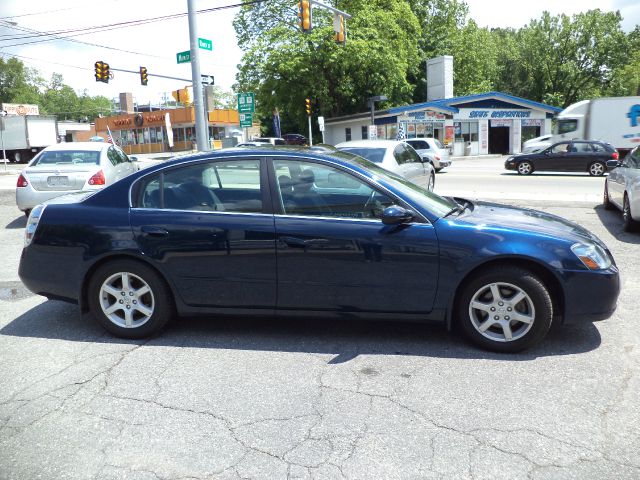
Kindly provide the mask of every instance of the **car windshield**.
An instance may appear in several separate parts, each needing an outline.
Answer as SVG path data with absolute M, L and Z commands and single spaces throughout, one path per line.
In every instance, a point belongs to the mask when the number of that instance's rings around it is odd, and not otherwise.
M 91 151 L 71 150 L 57 151 L 43 151 L 39 156 L 35 158 L 31 166 L 41 165 L 81 164 L 99 164 L 100 156 L 100 151 Z
M 412 203 L 418 204 L 431 212 L 440 218 L 458 207 L 457 203 L 434 193 L 413 183 L 402 177 L 392 172 L 388 171 L 369 161 L 359 156 L 346 153 L 346 149 L 341 152 L 332 153 L 332 155 L 349 161 L 357 164 L 376 174 L 377 179 L 382 181 L 392 187 Z
M 351 153 L 357 155 L 370 161 L 374 163 L 382 163 L 386 150 L 385 148 L 377 148 L 355 147 L 340 147 L 339 150 Z

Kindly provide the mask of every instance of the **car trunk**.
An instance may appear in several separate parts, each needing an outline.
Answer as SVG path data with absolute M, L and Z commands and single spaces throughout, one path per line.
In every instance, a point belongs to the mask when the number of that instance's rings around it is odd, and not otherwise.
M 35 190 L 40 191 L 66 191 L 81 190 L 85 185 L 88 179 L 99 170 L 99 166 L 94 164 L 89 165 L 71 165 L 60 168 L 50 165 L 36 166 L 27 168 L 24 172 L 25 176 Z

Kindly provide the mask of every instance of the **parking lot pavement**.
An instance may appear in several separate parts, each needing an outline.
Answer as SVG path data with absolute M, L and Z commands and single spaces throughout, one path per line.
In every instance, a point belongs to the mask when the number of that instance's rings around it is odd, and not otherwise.
M 637 327 L 637 300 L 640 296 L 640 234 L 622 233 L 620 213 L 605 211 L 597 203 L 572 205 L 535 202 L 536 207 L 571 219 L 592 230 L 609 245 L 621 269 L 622 289 L 618 311 L 608 321 L 564 327 L 553 331 L 541 346 L 519 355 L 502 355 L 480 351 L 436 325 L 426 325 L 294 319 L 211 318 L 175 320 L 161 336 L 144 341 L 122 340 L 109 336 L 75 306 L 43 299 L 24 290 L 16 276 L 25 218 L 14 209 L 11 191 L 0 191 L 0 243 L 3 247 L 0 282 L 0 479 L 64 478 L 73 479 L 236 479 L 240 478 L 361 479 L 640 479 L 640 412 L 636 406 L 640 393 L 640 331 Z

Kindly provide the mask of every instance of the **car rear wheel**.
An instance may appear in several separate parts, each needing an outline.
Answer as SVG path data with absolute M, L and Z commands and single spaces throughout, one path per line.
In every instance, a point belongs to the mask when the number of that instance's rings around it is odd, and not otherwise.
M 171 292 L 163 279 L 150 267 L 133 260 L 117 260 L 101 266 L 91 277 L 88 292 L 88 301 L 90 310 L 94 317 L 106 330 L 119 337 L 134 339 L 144 338 L 160 331 L 172 316 L 174 311 Z
M 588 170 L 590 175 L 595 176 L 603 176 L 606 170 L 606 166 L 601 162 L 595 162 L 590 165 Z
M 434 190 L 435 182 L 435 174 L 432 172 L 431 171 L 429 178 L 427 187 L 429 191 L 433 191 Z
M 532 173 L 533 171 L 533 166 L 530 162 L 526 161 L 523 161 L 518 164 L 517 168 L 518 174 L 527 175 Z
M 627 195 L 625 192 L 623 203 L 623 208 L 622 212 L 623 218 L 623 227 L 626 232 L 635 232 L 638 228 L 638 222 L 634 220 L 631 214 L 631 209 L 629 200 Z
M 515 267 L 505 267 L 492 268 L 474 277 L 464 285 L 459 297 L 457 319 L 464 334 L 473 342 L 483 348 L 498 352 L 515 353 L 531 347 L 539 343 L 550 329 L 553 317 L 553 304 L 548 290 L 542 281 L 530 271 Z
M 608 186 L 606 180 L 605 182 L 603 196 L 603 207 L 607 210 L 611 210 L 613 209 L 613 205 L 610 200 L 608 190 Z

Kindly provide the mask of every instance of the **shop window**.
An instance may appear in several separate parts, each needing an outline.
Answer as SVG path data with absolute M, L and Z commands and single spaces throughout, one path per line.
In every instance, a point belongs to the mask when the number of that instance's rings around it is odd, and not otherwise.
M 368 139 L 368 127 L 366 126 L 362 126 L 361 129 L 361 135 L 362 139 Z
M 149 130 L 149 137 L 150 143 L 157 143 L 156 129 L 152 127 Z
M 478 141 L 478 122 L 454 122 L 455 134 L 455 141 L 472 142 Z
M 346 129 L 345 127 L 345 140 L 347 141 L 351 141 L 352 137 L 351 136 L 351 128 L 347 127 Z

